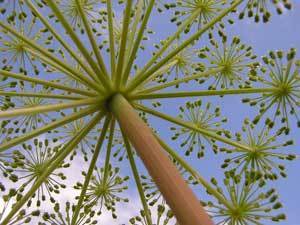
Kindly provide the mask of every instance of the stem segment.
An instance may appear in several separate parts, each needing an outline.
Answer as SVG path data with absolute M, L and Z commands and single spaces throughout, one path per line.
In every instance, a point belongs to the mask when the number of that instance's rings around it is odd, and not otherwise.
M 111 110 L 118 120 L 120 127 L 127 136 L 143 161 L 150 174 L 170 207 L 176 216 L 178 223 L 184 225 L 212 225 L 213 222 L 203 208 L 195 195 L 186 183 L 175 166 L 170 160 L 153 134 L 151 129 L 146 125 L 126 99 L 117 93 L 112 99 L 109 106 Z

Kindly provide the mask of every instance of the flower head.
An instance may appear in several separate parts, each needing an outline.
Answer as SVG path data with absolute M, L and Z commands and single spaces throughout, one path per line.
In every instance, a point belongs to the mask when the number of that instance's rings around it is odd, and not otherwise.
M 240 13 L 239 15 L 239 19 L 243 19 L 245 17 L 245 13 L 249 18 L 253 17 L 255 22 L 259 22 L 262 16 L 262 18 L 264 23 L 268 22 L 271 16 L 271 13 L 269 9 L 268 9 L 270 4 L 273 4 L 276 8 L 276 10 L 278 14 L 282 14 L 283 12 L 283 8 L 290 10 L 292 7 L 291 3 L 287 0 L 248 0 L 245 7 L 244 8 Z
M 221 118 L 221 114 L 219 106 L 213 109 L 211 103 L 203 104 L 201 100 L 198 100 L 193 102 L 188 102 L 183 106 L 179 107 L 180 111 L 179 117 L 190 123 L 194 124 L 195 126 L 215 133 L 228 135 L 228 131 L 220 127 L 223 123 L 227 122 L 227 118 Z M 215 140 L 202 135 L 196 131 L 187 128 L 181 127 L 171 127 L 171 130 L 175 133 L 172 137 L 173 141 L 179 138 L 183 140 L 182 141 L 179 147 L 185 148 L 185 155 L 190 155 L 195 149 L 197 152 L 197 157 L 200 158 L 204 156 L 205 146 L 208 144 L 212 146 L 214 152 L 217 153 L 218 148 L 215 144 Z
M 221 69 L 220 71 L 213 76 L 214 80 L 208 89 L 216 89 L 217 87 L 224 88 L 230 88 L 228 87 L 239 85 L 239 87 L 243 87 L 246 76 L 244 78 L 243 74 L 248 73 L 250 69 L 254 68 L 256 64 L 253 60 L 257 57 L 252 53 L 252 48 L 242 43 L 238 37 L 234 37 L 230 43 L 228 43 L 227 37 L 223 36 L 220 44 L 213 38 L 210 39 L 211 48 L 207 47 L 200 50 L 198 54 L 200 58 L 208 60 L 209 68 Z
M 222 225 L 229 224 L 236 225 L 234 224 L 260 225 L 264 224 L 266 220 L 271 220 L 277 222 L 285 219 L 287 217 L 283 214 L 275 214 L 271 212 L 282 208 L 282 203 L 277 199 L 279 197 L 274 188 L 264 191 L 265 186 L 265 182 L 259 180 L 259 177 L 257 177 L 258 180 L 254 182 L 248 182 L 248 179 L 241 176 L 236 176 L 227 174 L 226 178 L 224 180 L 225 189 L 219 186 L 217 180 L 213 178 L 211 181 L 217 191 L 223 196 L 227 203 L 227 206 L 218 202 L 214 202 L 210 201 L 206 203 L 207 211 L 219 222 L 216 224 Z
M 292 154 L 282 153 L 280 150 L 285 147 L 293 144 L 293 140 L 288 140 L 283 143 L 278 143 L 277 139 L 284 133 L 284 129 L 279 129 L 276 133 L 272 134 L 271 130 L 266 126 L 262 129 L 258 130 L 255 125 L 251 124 L 248 119 L 246 119 L 242 130 L 244 134 L 238 133 L 236 135 L 237 141 L 244 145 L 249 147 L 249 150 L 243 149 L 229 149 L 223 148 L 222 150 L 231 155 L 235 155 L 230 157 L 225 160 L 221 168 L 228 168 L 237 174 L 241 174 L 247 171 L 256 172 L 262 175 L 266 179 L 270 179 L 272 180 L 277 179 L 279 174 L 283 177 L 286 177 L 285 166 L 282 164 L 278 163 L 278 160 L 292 160 L 296 158 L 296 155 Z
M 296 54 L 295 49 L 291 49 L 286 55 L 281 51 L 275 52 L 271 51 L 268 56 L 263 57 L 263 61 L 266 66 L 261 69 L 267 75 L 263 76 L 254 73 L 250 74 L 250 80 L 258 82 L 272 89 L 271 93 L 265 93 L 256 98 L 245 98 L 243 101 L 250 104 L 252 106 L 259 105 L 260 107 L 259 115 L 254 119 L 253 123 L 258 123 L 261 118 L 269 111 L 274 112 L 271 121 L 270 126 L 273 126 L 276 121 L 276 119 L 281 118 L 281 122 L 285 124 L 286 132 L 287 134 L 289 131 L 289 114 L 297 120 L 298 127 L 300 127 L 300 116 L 299 112 L 300 104 L 300 61 L 295 60 L 295 56 Z
M 16 177 L 15 181 L 18 181 L 18 187 L 19 187 L 16 191 L 16 198 L 18 199 L 22 197 L 22 193 L 43 174 L 44 170 L 51 164 L 53 158 L 62 147 L 61 145 L 58 145 L 48 141 L 48 139 L 42 140 L 34 139 L 32 144 L 23 144 L 21 149 L 15 151 L 16 153 L 12 163 L 9 165 L 14 169 Z M 50 176 L 47 177 L 43 183 L 32 197 L 27 204 L 29 206 L 31 205 L 32 199 L 36 199 L 36 204 L 39 208 L 41 201 L 46 201 L 48 195 L 51 202 L 55 202 L 53 195 L 53 193 L 57 194 L 60 193 L 60 189 L 66 187 L 64 181 L 66 177 L 63 172 L 57 172 L 52 172 Z M 61 169 L 69 167 L 69 164 L 63 163 L 58 167 Z
M 54 207 L 54 212 L 52 213 L 45 212 L 42 216 L 43 222 L 40 222 L 39 225 L 54 225 L 52 224 L 59 225 L 71 225 L 72 220 L 72 216 L 74 212 L 75 208 L 75 205 L 71 205 L 71 203 L 70 202 L 66 202 L 64 206 L 64 211 L 62 211 L 60 203 L 56 203 Z M 98 223 L 98 222 L 95 218 L 97 214 L 92 209 L 88 207 L 84 207 L 79 214 L 77 221 L 76 220 L 75 225 L 94 225 Z
M 127 176 L 123 178 L 119 176 L 119 168 L 113 168 L 109 166 L 107 171 L 104 170 L 104 168 L 97 168 L 95 171 L 95 175 L 92 177 L 85 196 L 85 206 L 90 207 L 95 205 L 99 205 L 100 207 L 99 213 L 101 213 L 103 206 L 112 213 L 112 218 L 117 218 L 116 209 L 115 207 L 117 202 L 128 202 L 129 200 L 120 196 L 120 193 L 129 188 L 124 183 L 130 178 Z M 75 187 L 76 189 L 80 189 L 83 184 L 77 183 Z

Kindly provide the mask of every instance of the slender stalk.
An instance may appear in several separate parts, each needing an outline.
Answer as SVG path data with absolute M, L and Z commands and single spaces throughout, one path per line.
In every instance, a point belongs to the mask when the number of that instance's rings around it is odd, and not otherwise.
M 163 149 L 158 142 L 150 129 L 138 115 L 132 107 L 123 96 L 117 94 L 112 99 L 109 105 L 112 112 L 116 117 L 121 128 L 133 145 L 144 163 L 149 173 L 152 177 L 166 201 L 176 216 L 178 223 L 186 225 L 208 225 L 213 224 L 211 220 L 199 202 L 197 198 L 184 180 L 175 166 L 165 153 Z
M 69 95 L 62 95 L 46 93 L 42 93 L 26 92 L 12 92 L 0 91 L 0 96 L 4 96 L 19 97 L 37 97 L 44 98 L 57 99 L 74 100 L 83 99 L 84 97 L 75 96 Z
M 97 94 L 92 92 L 79 89 L 77 89 L 56 83 L 54 82 L 41 79 L 28 76 L 25 76 L 24 74 L 9 72 L 10 71 L 2 70 L 0 68 L 0 75 L 7 77 L 9 77 L 24 81 L 27 81 L 32 83 L 37 84 L 43 85 L 47 87 L 50 87 L 70 92 L 75 93 L 86 96 L 96 96 Z
M 79 78 L 83 80 L 87 83 L 88 83 L 90 87 L 95 88 L 93 89 L 97 90 L 100 88 L 96 84 L 86 77 L 79 73 L 67 64 L 61 61 L 62 60 L 58 58 L 42 47 L 26 37 L 14 29 L 10 26 L 0 21 L 0 27 L 1 27 L 9 32 L 21 40 L 33 49 L 34 49 L 42 54 L 43 56 L 48 58 L 66 70 L 75 75 Z
M 134 95 L 136 96 L 131 97 L 131 99 L 139 99 L 137 100 L 144 99 L 151 99 L 172 98 L 177 98 L 192 97 L 209 96 L 213 96 L 234 95 L 244 94 L 263 93 L 268 93 L 273 92 L 277 89 L 273 88 L 249 88 L 245 89 L 234 89 L 214 90 L 209 90 L 186 92 L 182 92 L 162 93 L 140 94 Z
M 176 32 L 170 37 L 167 38 L 165 43 L 164 44 L 160 49 L 149 61 L 143 68 L 135 77 L 129 85 L 128 91 L 129 91 L 133 90 L 136 86 L 136 83 L 142 75 L 142 74 L 146 73 L 146 72 L 151 66 L 155 64 L 155 63 L 159 58 L 171 45 L 180 35 L 189 24 L 190 24 L 199 16 L 200 10 L 197 10 L 191 14 L 178 28 Z
M 102 57 L 100 51 L 100 50 L 94 37 L 93 32 L 91 28 L 90 24 L 83 9 L 82 4 L 80 0 L 76 0 L 76 4 L 77 6 L 82 20 L 86 31 L 90 42 L 91 43 L 94 54 L 96 57 L 98 64 L 99 64 L 102 71 L 106 78 L 106 79 L 108 78 L 108 74 Z M 102 74 L 98 74 L 99 77 Z M 98 78 L 101 80 L 101 77 Z
M 98 77 L 102 83 L 103 87 L 109 90 L 110 90 L 111 86 L 111 82 L 109 82 L 107 74 L 105 74 L 105 72 L 104 68 L 102 68 L 105 64 L 101 65 L 100 63 L 100 70 L 97 64 L 91 56 L 89 52 L 83 44 L 66 19 L 55 2 L 56 1 L 48 0 L 44 0 L 46 1 L 48 6 L 52 9 L 53 12 L 65 29 L 84 57 L 96 74 L 99 75 Z
M 81 208 L 82 208 L 82 203 L 83 203 L 86 192 L 91 178 L 98 158 L 106 135 L 111 118 L 112 117 L 107 117 L 105 120 L 101 133 L 95 148 L 95 152 L 94 153 L 87 173 L 85 179 L 81 192 L 80 196 L 78 201 L 72 218 L 71 225 L 75 225 L 77 221 L 78 216 Z
M 122 130 L 122 134 L 125 145 L 128 158 L 131 168 L 139 194 L 144 210 L 146 217 L 147 223 L 149 224 L 153 224 L 152 221 L 149 208 L 146 200 L 145 195 L 140 178 L 136 164 L 134 158 L 130 144 L 127 137 L 126 136 Z
M 176 80 L 162 84 L 157 86 L 151 87 L 147 89 L 143 89 L 141 93 L 146 94 L 144 93 L 149 93 L 164 89 L 169 87 L 177 85 L 182 83 L 187 82 L 191 80 L 193 80 L 205 77 L 205 78 L 210 76 L 211 75 L 215 74 L 223 70 L 222 68 L 218 68 L 216 69 L 211 69 L 204 72 L 199 73 L 191 76 L 186 76 L 177 80 Z
M 102 87 L 103 86 L 97 86 L 94 84 L 92 85 L 85 80 L 84 81 L 81 77 L 86 75 L 77 70 L 73 70 L 77 73 L 75 74 L 67 70 L 63 67 L 59 65 L 55 62 L 47 57 L 46 57 L 31 49 L 27 47 L 27 49 L 25 46 L 26 51 L 30 53 L 32 55 L 39 59 L 43 62 L 45 63 L 52 68 L 73 79 L 78 82 L 83 84 L 89 88 L 98 90 L 99 93 L 103 93 L 104 91 Z M 63 61 L 66 63 L 68 62 Z
M 0 147 L 0 152 L 7 150 L 12 147 L 22 143 L 33 138 L 38 136 L 51 130 L 64 125 L 66 124 L 93 113 L 99 110 L 99 106 L 92 106 L 94 107 L 89 107 L 85 109 L 83 109 L 77 112 L 64 117 L 60 119 L 43 126 L 25 134 L 21 136 L 16 137 L 8 141 L 1 144 Z
M 115 53 L 114 36 L 113 19 L 113 13 L 111 0 L 107 0 L 106 2 L 107 4 L 108 22 L 109 36 L 110 54 L 111 68 L 111 72 L 112 80 L 114 80 L 115 71 L 116 63 L 115 61 L 116 57 Z
M 108 174 L 110 162 L 111 153 L 113 145 L 113 141 L 115 128 L 115 119 L 113 119 L 111 123 L 110 129 L 110 133 L 108 142 L 106 156 L 105 160 L 104 173 L 103 180 L 106 181 Z
M 59 167 L 59 166 L 68 155 L 73 151 L 75 146 L 79 143 L 98 122 L 102 116 L 100 112 L 88 123 L 86 127 L 82 128 L 82 130 L 70 141 L 66 144 L 65 148 L 58 152 L 57 154 L 60 154 L 59 157 L 54 156 L 55 160 L 48 166 L 36 180 L 28 192 L 18 201 L 13 205 L 12 209 L 6 217 L 2 222 L 1 225 L 8 225 L 10 220 L 22 207 L 32 196 L 35 192 L 42 184 L 53 171 Z
M 131 9 L 133 1 L 131 0 L 127 0 L 123 21 L 123 26 L 122 33 L 121 42 L 118 55 L 118 61 L 117 66 L 115 79 L 114 81 L 116 88 L 119 88 L 121 83 L 123 70 L 123 67 L 125 59 L 124 58 L 126 50 L 127 36 L 128 36 L 130 20 Z
M 61 44 L 69 53 L 78 63 L 85 72 L 90 75 L 91 78 L 95 78 L 96 76 L 94 73 L 85 63 L 78 55 L 79 54 L 73 51 L 71 46 L 63 40 L 63 39 L 52 26 L 48 21 L 40 12 L 34 5 L 30 0 L 25 0 L 25 1 L 28 6 L 41 21 L 45 26 L 52 34 Z
M 205 136 L 222 142 L 238 148 L 244 149 L 249 151 L 253 150 L 249 147 L 244 145 L 227 138 L 223 137 L 222 136 L 207 130 L 208 129 L 201 128 L 197 126 L 196 126 L 192 123 L 184 121 L 178 118 L 175 118 L 157 111 L 148 108 L 138 104 L 134 104 L 135 107 L 140 110 L 158 117 L 173 123 L 200 133 L 201 134 Z
M 143 38 L 144 33 L 154 5 L 155 1 L 156 0 L 150 0 L 148 7 L 145 14 L 140 28 L 132 50 L 126 68 L 122 77 L 122 82 L 125 86 L 134 62 L 138 49 Z
M 164 65 L 181 51 L 198 39 L 199 37 L 216 23 L 218 22 L 225 16 L 233 10 L 240 4 L 241 4 L 243 0 L 236 0 L 231 6 L 224 10 L 216 17 L 206 24 L 199 30 L 193 35 L 182 43 L 175 49 L 165 56 L 161 61 L 157 63 L 151 68 L 146 72 L 144 68 L 142 71 L 144 72 L 141 72 L 133 79 L 128 88 L 126 91 L 130 92 L 131 91 L 137 87 L 146 79 L 150 76 L 156 71 Z M 152 65 L 155 61 L 156 63 L 156 58 L 151 64 Z M 157 56 L 157 53 L 154 58 L 158 57 Z M 152 58 L 151 61 L 153 60 Z
M 37 114 L 47 112 L 65 109 L 78 107 L 80 106 L 91 105 L 99 103 L 99 98 L 86 98 L 88 99 L 78 100 L 73 101 L 66 103 L 54 104 L 37 106 L 20 108 L 18 109 L 14 109 L 0 112 L 0 118 L 6 118 L 15 117 L 23 115 Z
M 174 159 L 187 171 L 201 184 L 202 184 L 205 189 L 206 187 L 207 192 L 213 195 L 219 202 L 223 204 L 228 208 L 232 208 L 232 207 L 220 193 L 213 187 L 191 166 L 175 151 L 159 137 L 155 134 L 155 135 L 157 139 L 161 145 L 172 158 Z

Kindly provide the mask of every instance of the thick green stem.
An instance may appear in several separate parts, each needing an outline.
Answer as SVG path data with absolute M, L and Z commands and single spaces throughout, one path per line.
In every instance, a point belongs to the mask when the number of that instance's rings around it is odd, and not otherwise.
M 73 108 L 81 106 L 90 105 L 100 103 L 100 102 L 99 98 L 87 98 L 87 99 L 71 101 L 67 103 L 54 104 L 48 105 L 35 106 L 31 107 L 27 107 L 16 109 L 9 110 L 0 112 L 0 118 L 8 118 L 33 114 L 37 114 L 47 112 L 65 109 L 69 108 Z
M 198 39 L 204 33 L 209 29 L 212 27 L 224 17 L 233 10 L 240 4 L 241 4 L 243 0 L 236 0 L 231 6 L 224 10 L 216 17 L 206 24 L 199 30 L 196 33 L 186 40 L 162 59 L 160 62 L 156 63 L 153 67 L 148 70 L 143 69 L 133 80 L 130 84 L 126 91 L 130 92 L 131 91 L 140 85 L 143 81 L 147 79 L 160 68 L 167 63 L 175 56 L 184 49 Z M 157 53 L 154 58 L 158 57 L 157 56 Z M 156 62 L 156 58 L 155 60 L 151 65 L 155 62 Z M 151 61 L 153 60 L 152 58 Z
M 19 74 L 0 69 L 0 75 L 7 77 L 9 77 L 24 81 L 26 81 L 30 82 L 34 84 L 38 84 L 43 85 L 46 87 L 51 87 L 56 89 L 63 90 L 69 92 L 76 93 L 81 95 L 90 96 L 95 96 L 99 94 L 88 91 L 77 89 L 56 83 L 54 82 L 41 79 L 28 76 L 26 76 L 23 74 Z
M 55 121 L 43 126 L 42 127 L 31 131 L 21 136 L 16 137 L 8 141 L 1 144 L 0 147 L 0 152 L 7 150 L 12 147 L 22 143 L 33 138 L 38 136 L 51 130 L 64 125 L 78 119 L 86 116 L 95 112 L 99 110 L 99 106 L 95 106 L 93 107 L 89 107 L 85 109 L 83 109 L 77 112 L 64 117 L 61 119 Z
M 78 133 L 71 141 L 66 144 L 64 149 L 62 149 L 56 154 L 59 154 L 59 157 L 54 156 L 55 160 L 48 166 L 36 180 L 28 192 L 18 201 L 13 205 L 12 209 L 6 217 L 2 222 L 1 225 L 8 225 L 10 220 L 22 207 L 32 196 L 36 191 L 43 183 L 52 172 L 60 166 L 63 161 L 74 149 L 78 144 L 98 122 L 102 116 L 102 115 L 103 114 L 99 113 Z
M 134 147 L 141 158 L 145 166 L 175 215 L 179 224 L 190 225 L 209 225 L 213 224 L 210 218 L 201 205 L 195 195 L 182 177 L 180 173 L 164 151 L 160 144 L 156 139 L 151 130 L 139 116 L 133 108 L 123 96 L 116 94 L 111 100 L 109 107 L 117 119 L 122 130 L 126 135 Z
M 234 95 L 245 94 L 264 93 L 268 93 L 273 92 L 277 89 L 273 88 L 249 88 L 245 89 L 234 89 L 214 90 L 205 90 L 201 91 L 185 92 L 163 93 L 140 94 L 138 94 L 132 97 L 129 98 L 132 99 L 139 99 L 137 100 L 146 99 L 151 99 L 172 98 L 177 98 L 192 97 L 209 96 L 213 96 Z
M 35 97 L 44 98 L 57 99 L 74 100 L 83 99 L 84 97 L 75 96 L 69 95 L 62 95 L 46 93 L 42 93 L 26 92 L 12 92 L 0 91 L 0 96 L 20 97 Z
M 128 158 L 134 177 L 138 190 L 139 194 L 144 210 L 145 216 L 146 214 L 146 219 L 148 224 L 152 224 L 152 220 L 147 202 L 140 178 L 136 164 L 134 158 L 130 144 L 127 137 L 126 136 L 122 130 L 123 139 L 125 144 L 125 145 Z
M 251 151 L 251 148 L 240 143 L 233 141 L 230 139 L 223 137 L 204 128 L 201 128 L 190 122 L 187 122 L 182 120 L 178 118 L 175 118 L 157 111 L 148 108 L 138 104 L 134 104 L 136 108 L 147 113 L 151 114 L 155 116 L 163 119 L 183 127 L 185 127 L 194 131 L 198 132 L 203 135 L 207 137 L 211 138 L 230 145 L 235 147 Z
M 195 180 L 196 180 L 201 184 L 202 184 L 205 189 L 206 189 L 208 193 L 213 195 L 219 202 L 223 204 L 228 208 L 232 208 L 232 206 L 226 200 L 214 187 L 210 185 L 210 183 L 205 180 L 202 176 L 179 155 L 178 155 L 176 151 L 175 151 L 170 147 L 160 138 L 156 135 L 157 140 L 158 140 L 161 145 L 173 159 L 174 159 L 187 171 L 193 176 Z
M 87 174 L 86 173 L 84 184 L 83 184 L 81 193 L 74 212 L 73 215 L 71 223 L 71 225 L 75 225 L 77 221 L 78 216 L 82 206 L 89 183 L 93 173 L 93 171 L 95 168 L 95 166 L 101 150 L 103 142 L 104 142 L 106 134 L 111 118 L 109 117 L 107 117 L 105 121 L 102 129 L 101 134 L 96 145 L 94 154 L 93 155 Z

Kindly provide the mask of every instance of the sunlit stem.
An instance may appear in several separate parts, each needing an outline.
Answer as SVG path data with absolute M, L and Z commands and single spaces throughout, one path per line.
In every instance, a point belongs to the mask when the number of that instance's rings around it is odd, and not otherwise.
M 8 149 L 24 142 L 40 135 L 47 132 L 59 127 L 76 120 L 80 118 L 82 118 L 99 110 L 99 106 L 92 106 L 94 107 L 89 107 L 85 109 L 83 109 L 75 113 L 66 116 L 62 118 L 43 126 L 26 133 L 24 135 L 16 137 L 10 140 L 5 142 L 0 145 L 0 152 L 2 152 Z
M 7 25 L 0 21 L 0 27 L 1 27 L 9 32 L 21 40 L 25 43 L 30 47 L 35 50 L 41 53 L 43 57 L 47 57 L 48 58 L 63 68 L 68 71 L 72 74 L 76 74 L 78 76 L 92 87 L 98 88 L 94 83 L 86 77 L 82 76 L 79 74 L 71 67 L 67 64 L 61 61 L 62 60 L 58 58 L 47 50 L 23 35 L 11 27 L 12 26 Z
M 132 171 L 139 194 L 143 207 L 146 218 L 147 224 L 153 224 L 152 221 L 151 215 L 150 214 L 150 210 L 148 206 L 147 202 L 140 178 L 140 177 L 135 161 L 130 144 L 126 136 L 126 133 L 125 135 L 121 129 L 123 137 L 123 138 L 125 145 L 128 158 Z
M 110 133 L 108 141 L 106 156 L 105 160 L 104 171 L 103 179 L 105 182 L 108 176 L 109 168 L 110 164 L 110 160 L 113 144 L 114 135 L 115 127 L 115 120 L 114 118 L 111 122 L 110 129 Z
M 36 106 L 28 107 L 3 111 L 0 112 L 0 118 L 8 118 L 33 114 L 37 114 L 54 111 L 70 108 L 73 108 L 81 106 L 90 105 L 99 103 L 99 98 L 87 98 L 87 99 L 71 101 L 72 102 L 65 103 L 53 104 Z
M 138 104 L 134 104 L 135 107 L 140 110 L 155 116 L 173 123 L 183 127 L 185 127 L 201 134 L 207 137 L 211 138 L 238 148 L 244 149 L 250 151 L 251 151 L 251 148 L 227 138 L 221 136 L 204 128 L 201 128 L 197 126 L 190 122 L 184 121 L 178 118 L 175 118 L 157 111 L 151 109 Z
M 36 97 L 43 98 L 58 99 L 75 100 L 82 99 L 85 97 L 81 97 L 69 95 L 63 95 L 43 93 L 25 92 L 10 92 L 0 91 L 0 96 L 20 97 Z
M 56 89 L 63 90 L 68 92 L 75 93 L 82 95 L 89 96 L 93 97 L 97 95 L 96 93 L 92 93 L 92 92 L 79 89 L 72 88 L 65 85 L 58 84 L 58 83 L 45 80 L 24 75 L 24 74 L 9 72 L 5 70 L 1 70 L 0 68 L 0 75 L 7 77 L 14 78 L 19 80 L 26 81 L 30 82 L 34 84 L 38 84 L 42 85 L 46 87 L 51 87 Z
M 138 94 L 132 97 L 131 99 L 152 99 L 173 98 L 177 98 L 192 97 L 213 96 L 235 95 L 245 94 L 270 93 L 271 93 L 277 90 L 275 89 L 277 88 L 249 88 L 245 89 L 234 89 L 214 90 L 208 90 L 187 92 L 183 92 L 163 93 L 158 93 L 142 94 Z
M 61 44 L 69 53 L 78 63 L 84 71 L 88 72 L 87 73 L 90 77 L 95 79 L 96 77 L 96 76 L 92 70 L 86 64 L 83 60 L 78 57 L 78 53 L 77 53 L 73 51 L 71 46 L 62 39 L 64 38 L 62 38 L 48 21 L 40 12 L 34 5 L 30 0 L 25 0 L 26 3 L 29 7 L 34 13 L 41 21 L 45 26 L 52 34 Z
M 213 224 L 211 220 L 201 205 L 193 192 L 185 181 L 176 167 L 167 155 L 154 136 L 152 131 L 143 120 L 142 120 L 134 109 L 124 97 L 118 94 L 112 97 L 109 107 L 114 115 L 117 119 L 121 128 L 136 150 L 152 178 L 176 217 L 179 224 L 190 225 L 209 225 Z
M 111 117 L 107 117 L 105 120 L 101 133 L 101 134 L 96 145 L 94 154 L 90 163 L 88 171 L 85 177 L 85 179 L 84 183 L 82 187 L 81 193 L 79 198 L 72 218 L 71 225 L 75 225 L 77 221 L 79 213 L 82 207 L 83 202 L 85 197 L 88 186 L 94 170 L 96 165 L 97 160 L 99 156 L 103 143 L 105 139 L 106 133 L 108 129 L 109 124 L 111 119 Z
M 136 39 L 133 46 L 126 68 L 122 77 L 123 86 L 124 85 L 126 85 L 126 83 L 130 74 L 137 52 L 140 46 L 141 41 L 142 41 L 145 30 L 149 19 L 155 2 L 155 0 L 150 0 L 150 2 L 149 3 L 141 25 Z
M 222 71 L 222 68 L 217 68 L 219 69 L 211 69 L 204 72 L 199 73 L 194 75 L 188 76 L 172 81 L 146 89 L 144 89 L 140 92 L 143 93 L 149 93 L 164 89 L 170 87 L 178 85 L 182 83 L 185 83 L 189 81 L 201 78 L 206 78 L 219 72 Z
M 139 85 L 156 71 L 168 62 L 181 51 L 194 42 L 204 33 L 209 29 L 212 27 L 224 17 L 233 10 L 240 4 L 244 1 L 242 0 L 237 0 L 229 7 L 223 11 L 216 17 L 206 24 L 194 34 L 189 38 L 182 43 L 175 49 L 165 56 L 162 60 L 158 62 L 152 67 L 148 70 L 143 69 L 139 74 L 137 74 L 130 84 L 127 90 L 129 92 L 138 87 Z M 157 54 L 150 60 L 151 64 L 150 66 L 154 64 L 157 58 Z M 179 34 L 174 34 L 174 39 L 179 36 L 177 35 Z M 154 61 L 153 62 L 153 58 L 156 58 Z
M 118 60 L 115 79 L 114 81 L 116 89 L 117 88 L 119 88 L 121 83 L 122 77 L 123 69 L 125 58 L 126 46 L 128 33 L 129 29 L 128 30 L 130 23 L 130 19 L 131 9 L 133 1 L 131 0 L 127 0 L 122 27 L 123 25 L 122 31 L 121 42 L 118 54 Z
M 28 192 L 18 201 L 13 205 L 12 209 L 6 217 L 2 222 L 1 225 L 8 225 L 10 220 L 22 207 L 32 196 L 36 191 L 43 183 L 51 173 L 61 165 L 63 161 L 74 149 L 78 144 L 99 121 L 102 116 L 100 112 L 83 128 L 81 130 L 77 135 L 73 137 L 71 141 L 68 142 L 65 146 L 65 148 L 60 150 L 57 154 L 59 154 L 59 157 L 54 156 L 55 160 L 49 165 L 35 181 L 34 183 Z
M 100 52 L 100 50 L 94 37 L 94 35 L 89 22 L 83 9 L 81 0 L 76 0 L 77 7 L 78 9 L 82 20 L 86 31 L 90 42 L 92 46 L 94 54 L 96 57 L 98 64 L 99 64 L 102 71 L 105 76 L 106 81 L 108 77 L 108 74 L 102 56 Z M 101 77 L 98 78 L 103 82 L 101 78 Z M 104 85 L 107 85 L 107 83 L 104 83 Z M 100 74 L 97 75 L 100 76 L 102 75 Z
M 100 64 L 100 70 L 97 64 L 92 57 L 89 52 L 83 44 L 82 42 L 73 29 L 64 16 L 55 2 L 56 1 L 48 0 L 44 0 L 48 3 L 47 4 L 52 10 L 55 15 L 63 26 L 69 35 L 70 37 L 76 45 L 76 46 L 80 51 L 90 65 L 91 67 L 98 76 L 97 76 L 100 80 L 102 83 L 103 87 L 108 89 L 109 91 L 111 87 L 111 84 L 108 79 L 108 77 L 105 73 L 103 69 Z
M 202 184 L 205 189 L 206 189 L 208 193 L 212 194 L 219 202 L 223 204 L 228 208 L 232 208 L 232 207 L 226 200 L 215 188 L 211 186 L 209 182 L 208 182 L 191 166 L 175 151 L 159 137 L 156 134 L 156 137 L 161 145 L 173 159 L 174 159 L 187 171 L 201 184 Z
M 107 0 L 106 2 L 107 6 L 108 20 L 109 38 L 110 52 L 111 70 L 112 81 L 113 79 L 114 81 L 116 62 L 115 48 L 114 39 L 115 41 L 114 36 L 113 13 L 111 0 Z

